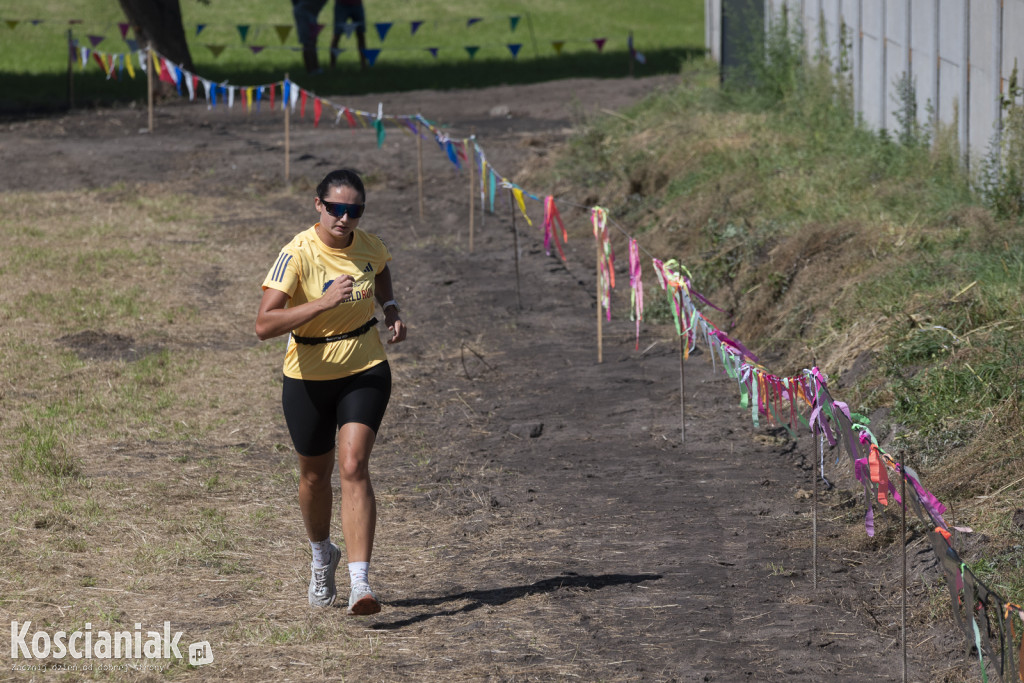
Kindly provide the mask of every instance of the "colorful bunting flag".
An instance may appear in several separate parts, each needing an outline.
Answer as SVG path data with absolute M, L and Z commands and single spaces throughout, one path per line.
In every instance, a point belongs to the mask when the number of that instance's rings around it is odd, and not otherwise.
M 490 212 L 493 214 L 495 210 L 494 205 L 498 175 L 492 168 L 489 174 L 488 184 L 489 206 Z
M 224 45 L 209 45 L 209 44 L 205 46 L 209 49 L 213 56 L 215 58 L 219 57 L 224 50 L 226 46 Z
M 382 22 L 380 23 L 375 23 L 375 27 L 377 31 L 380 41 L 384 42 L 386 36 L 393 24 L 393 22 Z
M 314 127 L 318 127 L 319 123 L 322 113 L 322 100 L 318 97 L 314 99 Z
M 594 42 L 599 52 L 602 52 L 607 39 L 605 38 L 596 38 L 591 42 Z
M 106 39 L 104 36 L 94 35 L 89 35 L 87 36 L 93 48 L 95 48 Z
M 543 222 L 544 234 L 544 246 L 546 254 L 550 256 L 551 252 L 550 245 L 553 240 L 561 259 L 566 262 L 566 258 L 558 239 L 558 232 L 556 229 L 556 223 L 561 228 L 562 240 L 567 243 L 567 233 L 553 196 L 550 195 L 544 198 L 544 218 Z
M 560 55 L 564 46 L 566 41 L 553 41 L 552 46 L 556 53 Z
M 123 22 L 119 22 L 118 25 L 122 39 L 126 39 L 127 35 L 127 32 L 130 27 L 129 23 Z
M 264 48 L 265 50 L 265 46 L 259 46 L 251 45 L 253 46 L 249 46 L 249 48 L 254 55 L 259 54 Z
M 466 23 L 467 28 L 472 26 L 476 23 L 480 22 L 484 19 L 477 17 L 473 17 L 475 18 L 469 18 L 467 21 L 467 25 Z
M 510 32 L 515 32 L 521 16 L 515 15 L 509 17 L 510 23 Z
M 633 42 L 633 36 L 630 32 L 628 39 L 628 50 L 632 58 L 636 61 L 641 64 L 646 64 L 646 59 L 644 55 L 636 50 L 635 50 Z
M 465 49 L 469 55 L 469 58 L 472 59 L 476 56 L 475 55 L 479 49 L 479 46 L 466 46 Z
M 450 161 L 455 165 L 457 169 L 461 170 L 461 164 L 459 160 L 459 157 L 451 140 L 445 139 L 442 145 Z
M 528 214 L 527 215 L 524 199 L 524 194 L 522 189 L 509 183 L 511 189 L 517 206 L 525 219 L 528 225 L 532 227 L 532 222 Z
M 382 146 L 386 135 L 383 123 L 383 118 L 382 103 L 379 103 L 377 115 L 373 124 L 377 134 L 377 143 L 379 149 Z
M 367 62 L 370 67 L 374 66 L 377 59 L 382 50 L 378 49 L 364 49 L 363 52 Z
M 274 26 L 275 31 L 279 38 L 281 44 L 285 43 L 290 35 L 291 29 L 292 31 L 292 26 L 288 24 L 282 25 L 279 24 Z
M 643 317 L 644 304 L 643 299 L 642 273 L 639 250 L 639 246 L 636 239 L 630 238 L 629 245 L 630 279 L 631 295 L 631 319 L 636 321 L 636 339 L 635 350 L 639 350 L 640 324 Z
M 593 233 L 598 246 L 599 287 L 601 292 L 601 299 L 599 303 L 605 310 L 607 319 L 611 321 L 610 304 L 610 290 L 615 287 L 614 254 L 610 242 L 610 236 L 607 226 L 607 210 L 599 206 L 591 208 L 591 217 L 593 228 Z
M 438 52 L 439 48 L 435 47 L 424 48 L 430 52 L 432 56 L 436 59 L 438 56 Z
M 198 37 L 202 31 L 206 28 L 206 24 L 197 24 L 196 27 L 195 33 L 195 37 Z
M 242 43 L 244 44 L 247 38 L 248 30 L 249 32 L 250 26 L 248 25 L 239 25 L 236 27 L 239 33 Z
M 411 31 L 410 35 L 415 35 L 418 29 L 423 25 L 424 21 L 411 21 Z
M 15 29 L 19 22 L 19 20 L 5 20 L 5 22 L 10 29 Z
M 511 53 L 513 58 L 517 58 L 518 53 L 523 45 L 521 44 L 508 44 L 507 46 Z

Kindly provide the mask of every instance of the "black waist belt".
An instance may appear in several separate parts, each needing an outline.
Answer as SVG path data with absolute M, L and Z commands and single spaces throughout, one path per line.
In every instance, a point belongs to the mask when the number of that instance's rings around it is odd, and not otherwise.
M 358 328 L 342 334 L 325 337 L 303 337 L 292 332 L 292 337 L 296 343 L 303 344 L 313 345 L 329 343 L 358 337 L 364 334 L 376 325 L 378 320 L 374 317 Z

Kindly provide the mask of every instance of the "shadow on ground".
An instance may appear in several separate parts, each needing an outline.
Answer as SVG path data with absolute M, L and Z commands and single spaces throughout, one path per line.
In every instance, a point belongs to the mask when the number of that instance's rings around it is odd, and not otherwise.
M 378 630 L 394 630 L 425 621 L 433 618 L 468 613 L 485 606 L 499 606 L 530 595 L 554 592 L 563 589 L 575 588 L 579 589 L 596 590 L 612 586 L 635 584 L 647 581 L 656 581 L 663 577 L 659 574 L 641 574 L 635 575 L 621 574 L 583 575 L 567 572 L 562 575 L 538 581 L 531 584 L 502 588 L 468 591 L 445 596 L 409 599 L 392 601 L 387 603 L 390 607 L 418 607 L 440 605 L 445 603 L 469 600 L 469 603 L 457 609 L 446 610 L 422 614 L 398 621 L 375 624 L 372 628 Z

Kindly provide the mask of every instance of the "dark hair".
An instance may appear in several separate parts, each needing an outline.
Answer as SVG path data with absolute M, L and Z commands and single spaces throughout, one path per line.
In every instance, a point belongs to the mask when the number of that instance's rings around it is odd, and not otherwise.
M 365 202 L 366 195 L 364 185 L 360 177 L 357 172 L 351 169 L 338 169 L 327 174 L 317 187 L 317 195 L 322 202 L 332 186 L 338 186 L 350 187 L 359 193 L 363 202 Z

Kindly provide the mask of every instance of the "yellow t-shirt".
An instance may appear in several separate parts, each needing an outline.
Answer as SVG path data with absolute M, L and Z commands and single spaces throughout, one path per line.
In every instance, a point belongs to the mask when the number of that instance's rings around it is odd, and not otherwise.
M 296 306 L 319 298 L 336 277 L 347 274 L 355 279 L 351 298 L 294 330 L 300 337 L 326 337 L 340 334 L 359 328 L 374 315 L 374 289 L 375 277 L 391 259 L 388 249 L 378 237 L 356 229 L 351 244 L 342 250 L 329 247 L 318 237 L 315 225 L 296 236 L 283 248 L 261 287 L 280 290 L 290 297 L 288 306 Z M 284 375 L 295 379 L 316 380 L 337 379 L 358 373 L 386 360 L 386 354 L 375 327 L 359 337 L 322 344 L 297 344 L 290 335 L 284 362 Z

